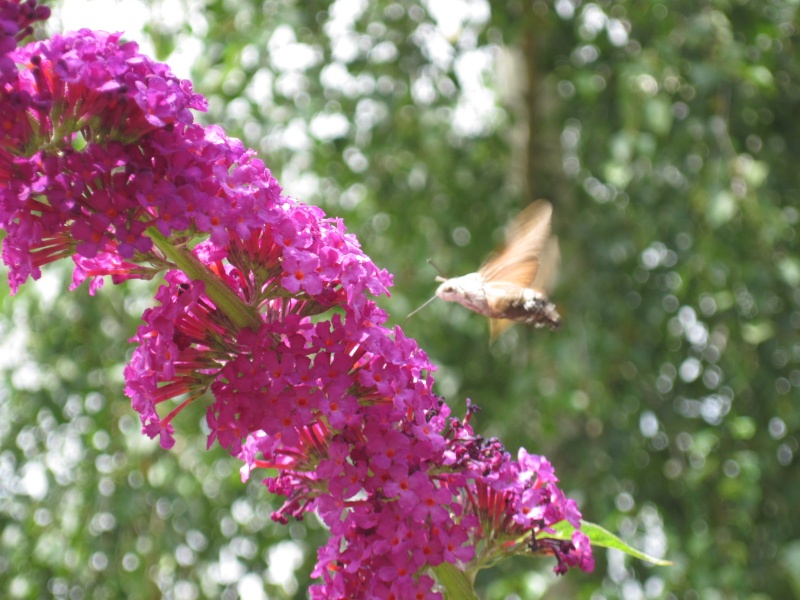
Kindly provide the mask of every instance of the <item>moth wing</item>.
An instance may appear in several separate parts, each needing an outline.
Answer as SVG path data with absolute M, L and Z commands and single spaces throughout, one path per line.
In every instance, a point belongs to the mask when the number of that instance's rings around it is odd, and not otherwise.
M 530 205 L 515 218 L 508 230 L 505 243 L 501 249 L 490 256 L 479 271 L 486 282 L 501 281 L 524 287 L 530 287 L 537 276 L 540 264 L 540 256 L 547 243 L 550 234 L 552 206 L 548 201 L 538 200 Z
M 490 327 L 490 343 L 492 343 L 510 327 L 514 322 L 508 319 L 489 319 Z
M 561 259 L 559 245 L 557 237 L 552 237 L 547 240 L 539 260 L 539 266 L 532 283 L 530 287 L 535 290 L 545 293 L 550 292 L 555 285 L 560 266 Z
M 505 314 L 514 300 L 519 294 L 520 290 L 519 286 L 500 281 L 502 282 L 488 282 L 484 284 L 484 292 L 486 296 L 486 301 L 491 314 L 500 315 Z M 512 319 L 498 318 L 489 318 L 490 330 L 490 342 L 492 343 L 514 323 Z

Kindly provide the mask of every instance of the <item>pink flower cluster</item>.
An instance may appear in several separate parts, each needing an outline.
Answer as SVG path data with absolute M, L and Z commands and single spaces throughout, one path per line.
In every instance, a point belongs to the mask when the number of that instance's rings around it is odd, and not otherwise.
M 468 417 L 459 421 L 433 392 L 433 368 L 424 352 L 398 328 L 385 328 L 386 314 L 368 297 L 386 293 L 392 278 L 372 263 L 340 221 L 285 196 L 261 161 L 218 128 L 194 125 L 189 108 L 203 109 L 206 102 L 162 66 L 139 54 L 134 43 L 121 43 L 118 36 L 84 30 L 6 53 L 6 58 L 24 67 L 15 74 L 4 69 L 0 123 L 0 225 L 7 231 L 2 254 L 14 290 L 44 264 L 68 256 L 75 262 L 73 287 L 90 278 L 93 293 L 108 274 L 114 282 L 166 272 L 155 305 L 144 313 L 135 351 L 126 369 L 126 389 L 147 433 L 167 448 L 174 444 L 172 421 L 184 406 L 211 391 L 214 399 L 207 412 L 210 445 L 216 441 L 244 462 L 243 479 L 264 466 L 278 471 L 265 485 L 286 500 L 272 518 L 282 522 L 314 510 L 330 529 L 330 541 L 319 553 L 313 598 L 440 598 L 431 569 L 445 562 L 473 572 L 508 554 L 532 551 L 556 556 L 558 574 L 573 565 L 589 571 L 593 565 L 588 538 L 577 530 L 569 542 L 554 539 L 552 525 L 566 520 L 578 529 L 581 517 L 574 502 L 563 495 L 548 461 L 522 451 L 514 461 L 499 442 L 474 435 Z M 173 399 L 181 402 L 168 413 L 161 407 Z M 0 15 L 6 15 L 12 3 L 0 1 Z M 196 270 L 179 269 L 181 259 Z

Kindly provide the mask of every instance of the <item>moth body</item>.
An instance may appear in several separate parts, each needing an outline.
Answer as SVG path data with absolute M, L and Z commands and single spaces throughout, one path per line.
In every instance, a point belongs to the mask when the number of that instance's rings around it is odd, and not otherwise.
M 456 302 L 477 313 L 492 319 L 500 319 L 523 323 L 537 327 L 548 327 L 554 330 L 560 326 L 560 317 L 554 304 L 549 301 L 545 295 L 533 289 L 503 282 L 487 282 L 480 273 L 473 273 L 463 276 L 444 280 L 436 291 L 436 295 L 442 300 Z
M 546 293 L 552 286 L 560 258 L 557 240 L 550 237 L 552 206 L 548 201 L 540 200 L 533 203 L 518 216 L 509 227 L 504 245 L 490 256 L 477 272 L 449 279 L 437 278 L 441 283 L 435 295 L 446 301 L 458 303 L 473 311 L 489 318 L 492 338 L 497 338 L 512 322 L 521 322 L 537 327 L 559 328 L 560 319 L 555 305 L 548 300 Z

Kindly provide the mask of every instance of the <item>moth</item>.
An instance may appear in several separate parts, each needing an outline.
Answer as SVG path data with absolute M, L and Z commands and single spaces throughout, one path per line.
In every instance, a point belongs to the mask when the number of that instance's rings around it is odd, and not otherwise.
M 477 313 L 490 318 L 490 332 L 492 341 L 516 321 L 538 327 L 548 327 L 554 330 L 560 326 L 560 317 L 554 304 L 549 301 L 547 294 L 552 285 L 560 260 L 557 239 L 550 237 L 552 206 L 548 201 L 538 200 L 521 212 L 509 226 L 503 246 L 490 255 L 477 272 L 454 278 L 436 277 L 441 284 L 436 291 L 436 296 L 448 302 L 456 302 Z

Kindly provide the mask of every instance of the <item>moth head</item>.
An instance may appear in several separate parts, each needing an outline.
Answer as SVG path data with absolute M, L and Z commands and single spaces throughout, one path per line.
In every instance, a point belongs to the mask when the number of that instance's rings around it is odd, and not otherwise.
M 443 300 L 451 302 L 455 301 L 458 302 L 466 295 L 475 290 L 481 288 L 482 282 L 482 277 L 477 273 L 472 273 L 464 276 L 446 279 L 437 276 L 437 280 L 442 282 L 436 291 L 436 295 Z
M 449 280 L 443 280 L 443 281 L 436 291 L 436 296 L 446 301 L 453 301 L 455 297 L 458 293 L 458 288 Z

